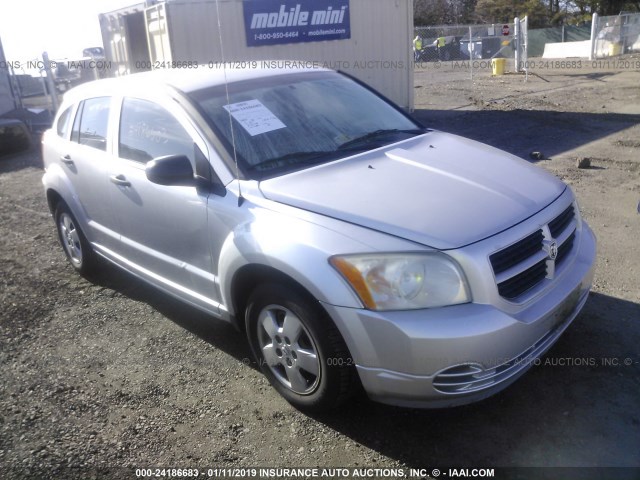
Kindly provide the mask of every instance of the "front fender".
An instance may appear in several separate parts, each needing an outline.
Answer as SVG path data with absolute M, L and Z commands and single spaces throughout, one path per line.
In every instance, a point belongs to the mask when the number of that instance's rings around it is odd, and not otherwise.
M 361 302 L 349 286 L 327 261 L 330 256 L 338 253 L 371 251 L 371 247 L 338 232 L 309 221 L 266 210 L 253 211 L 254 215 L 251 220 L 230 232 L 221 249 L 218 265 L 220 291 L 222 302 L 233 316 L 233 280 L 237 272 L 249 265 L 269 267 L 289 277 L 306 289 L 313 297 L 322 302 L 345 307 L 362 308 Z

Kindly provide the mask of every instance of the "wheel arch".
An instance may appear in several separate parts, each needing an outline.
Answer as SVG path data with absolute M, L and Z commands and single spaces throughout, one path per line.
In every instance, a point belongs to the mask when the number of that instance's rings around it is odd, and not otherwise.
M 51 214 L 54 214 L 57 207 L 61 202 L 65 203 L 68 207 L 68 203 L 64 199 L 61 194 L 51 187 L 46 190 L 46 197 L 49 210 Z
M 259 264 L 247 264 L 238 269 L 235 273 L 232 280 L 230 289 L 231 295 L 232 320 L 235 327 L 244 332 L 245 330 L 245 312 L 249 296 L 253 290 L 263 283 L 282 283 L 294 289 L 299 293 L 315 303 L 329 316 L 315 296 L 299 282 L 290 276 L 279 270 L 270 266 Z
M 283 397 L 297 408 L 306 411 L 322 411 L 336 408 L 343 405 L 351 398 L 362 390 L 362 385 L 348 346 L 338 327 L 321 302 L 295 280 L 270 267 L 259 266 L 259 271 L 248 267 L 238 279 L 257 289 L 252 295 L 248 293 L 242 297 L 234 296 L 234 300 L 241 300 L 247 303 L 247 315 L 245 332 L 256 360 L 271 384 Z M 301 392 L 293 389 L 293 383 L 288 385 L 280 380 L 274 369 L 267 365 L 259 330 L 261 308 L 266 308 L 278 310 L 290 310 L 302 325 L 308 340 L 305 349 L 311 349 L 317 357 L 318 371 L 313 373 L 316 377 L 313 390 Z M 279 341 L 277 335 L 271 338 L 270 345 L 287 343 L 290 347 L 295 344 L 296 340 L 288 341 L 285 329 L 283 339 Z M 295 365 L 297 357 L 294 353 L 292 363 L 286 362 L 290 368 L 296 369 Z M 284 352 L 277 355 L 283 360 Z M 329 359 L 336 360 L 332 364 Z

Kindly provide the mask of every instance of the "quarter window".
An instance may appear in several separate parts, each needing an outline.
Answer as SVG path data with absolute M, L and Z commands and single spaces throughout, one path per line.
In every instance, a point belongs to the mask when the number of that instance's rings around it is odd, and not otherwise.
M 162 107 L 150 101 L 132 98 L 124 98 L 120 122 L 119 143 L 119 157 L 145 163 L 155 158 L 168 155 L 186 155 L 193 163 L 194 151 L 194 144 L 192 138 L 180 124 L 175 117 Z
M 71 113 L 72 107 L 69 107 L 59 116 L 56 127 L 58 136 L 65 138 L 67 135 L 69 127 L 71 117 Z
M 80 125 L 83 107 L 84 107 L 84 102 L 81 102 L 77 110 L 72 129 L 71 136 L 71 141 L 78 143 L 80 136 Z

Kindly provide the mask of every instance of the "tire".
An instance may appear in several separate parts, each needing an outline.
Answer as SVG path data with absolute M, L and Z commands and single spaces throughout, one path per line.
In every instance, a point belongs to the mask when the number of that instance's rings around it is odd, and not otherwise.
M 77 221 L 66 204 L 61 201 L 56 208 L 54 215 L 59 239 L 68 260 L 72 267 L 83 276 L 87 275 L 95 269 L 97 261 L 96 256 L 81 229 Z
M 287 401 L 300 410 L 314 412 L 332 410 L 343 404 L 352 397 L 357 385 L 357 376 L 354 363 L 338 330 L 318 304 L 296 289 L 280 284 L 267 284 L 256 287 L 249 299 L 245 318 L 247 335 L 251 348 L 260 368 L 271 384 Z

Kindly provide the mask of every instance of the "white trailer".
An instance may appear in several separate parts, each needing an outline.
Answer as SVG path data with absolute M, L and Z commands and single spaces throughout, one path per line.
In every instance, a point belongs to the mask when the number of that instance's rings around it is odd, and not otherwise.
M 99 15 L 99 19 L 105 52 L 105 56 L 109 61 L 111 65 L 110 69 L 113 75 L 120 76 L 147 70 L 144 66 L 149 60 L 149 50 L 147 34 L 144 18 L 145 3 L 141 3 L 107 13 Z
M 191 62 L 202 64 L 225 62 L 262 62 L 268 60 L 299 60 L 343 71 L 367 83 L 404 108 L 413 109 L 413 0 L 297 0 L 217 0 L 164 0 L 151 1 L 114 12 L 101 14 L 100 19 L 106 55 L 116 66 L 118 76 L 145 69 L 187 65 Z M 294 27 L 302 25 L 319 27 L 299 35 Z M 337 39 L 325 39 L 340 31 L 347 32 Z M 144 27 L 145 54 L 140 44 Z M 272 67 L 277 67 L 280 62 L 272 62 Z M 276 34 L 284 37 L 275 40 Z

